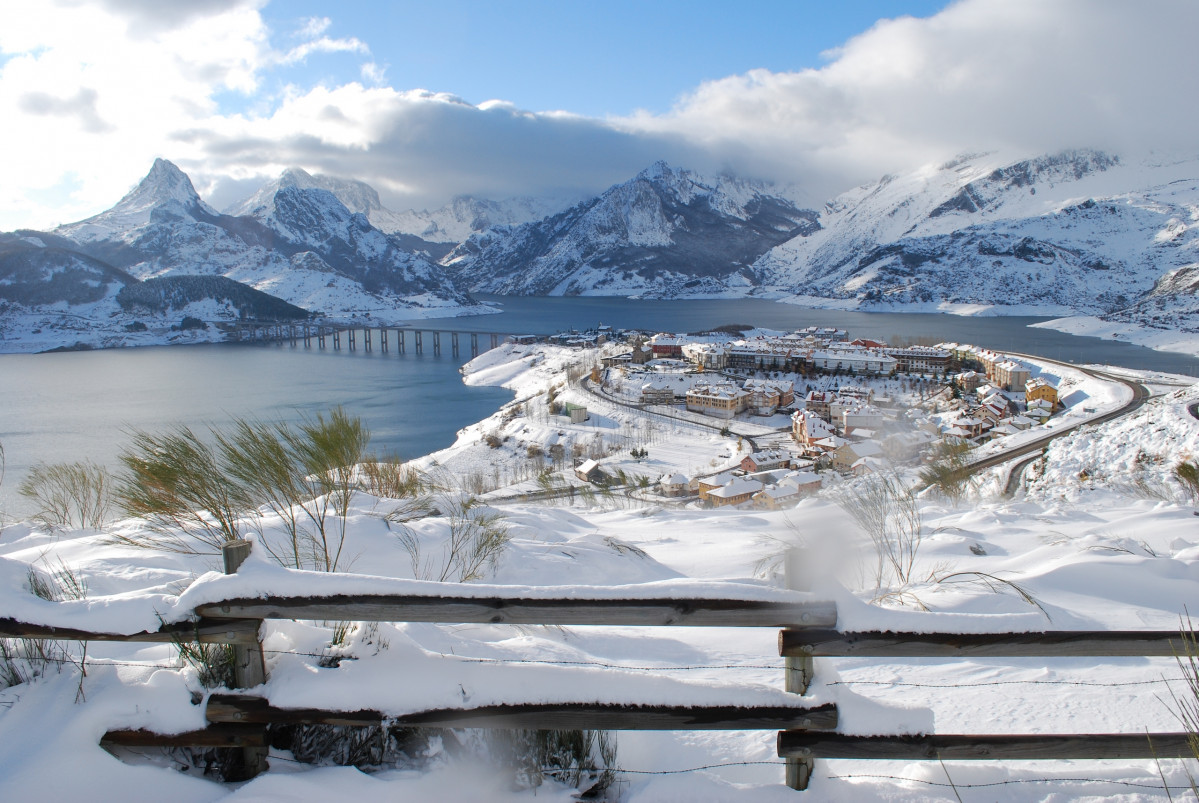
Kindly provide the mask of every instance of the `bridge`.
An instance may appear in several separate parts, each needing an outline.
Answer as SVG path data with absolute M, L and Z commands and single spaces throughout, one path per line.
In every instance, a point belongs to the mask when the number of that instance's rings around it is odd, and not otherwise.
M 360 344 L 365 352 L 372 352 L 377 342 L 380 352 L 389 353 L 393 342 L 397 354 L 407 354 L 410 340 L 413 353 L 420 355 L 429 347 L 433 355 L 439 356 L 442 352 L 443 340 L 447 338 L 452 357 L 461 356 L 463 339 L 468 339 L 471 358 L 477 357 L 480 353 L 494 348 L 511 338 L 529 338 L 533 336 L 491 332 L 464 332 L 453 330 L 359 323 L 342 323 L 307 321 L 282 321 L 242 320 L 231 324 L 224 324 L 228 332 L 227 339 L 236 342 L 289 342 L 294 346 L 312 347 L 314 343 L 321 349 L 328 347 L 338 350 L 344 346 L 351 351 L 357 350 Z

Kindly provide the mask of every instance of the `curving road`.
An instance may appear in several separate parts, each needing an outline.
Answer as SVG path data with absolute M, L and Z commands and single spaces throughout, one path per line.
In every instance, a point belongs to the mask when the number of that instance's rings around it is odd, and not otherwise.
M 1014 356 L 1067 367 L 1107 381 L 1119 382 L 1129 387 L 1133 395 L 1129 402 L 1116 410 L 1089 418 L 1070 425 L 1059 428 L 1055 425 L 1054 431 L 1022 445 L 1006 450 L 998 454 L 969 463 L 967 468 L 974 473 L 1006 463 L 1017 457 L 1031 455 L 1012 466 L 1004 494 L 1011 497 L 1019 487 L 1023 470 L 1038 457 L 1052 440 L 1062 437 L 1085 425 L 1100 424 L 1129 414 L 1140 408 L 1152 395 L 1143 384 L 1097 370 L 1084 368 L 1067 363 L 1031 355 L 1014 354 Z

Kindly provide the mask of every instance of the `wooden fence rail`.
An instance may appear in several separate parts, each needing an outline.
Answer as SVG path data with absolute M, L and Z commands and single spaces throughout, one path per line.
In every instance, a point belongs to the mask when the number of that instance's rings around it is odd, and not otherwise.
M 404 622 L 474 623 L 537 625 L 671 626 L 734 627 L 833 627 L 836 623 L 836 606 L 831 602 L 786 603 L 746 600 L 710 599 L 660 599 L 498 598 L 373 595 L 252 599 L 240 599 L 197 606 L 196 613 L 203 618 L 255 619 L 290 619 Z
M 1185 653 L 1180 631 L 1054 631 L 1015 633 L 968 634 L 868 632 L 841 632 L 830 630 L 781 630 L 779 636 L 779 653 L 786 657 L 1045 657 L 1171 657 Z
M 608 703 L 537 703 L 496 705 L 462 709 L 440 709 L 395 716 L 375 711 L 330 711 L 308 708 L 291 709 L 274 707 L 264 698 L 245 695 L 214 694 L 210 696 L 206 708 L 206 719 L 212 724 L 319 724 L 353 726 L 386 723 L 409 727 L 531 729 L 565 730 L 576 729 L 647 730 L 726 730 L 835 729 L 838 719 L 837 708 L 833 703 L 812 707 L 770 706 L 699 706 L 635 705 Z
M 1199 634 L 1170 631 L 1068 631 L 978 634 L 838 632 L 836 605 L 820 601 L 792 603 L 728 599 L 647 599 L 471 597 L 453 591 L 462 587 L 447 583 L 445 596 L 384 595 L 316 596 L 225 600 L 197 606 L 196 621 L 133 634 L 101 633 L 0 619 L 0 637 L 94 641 L 227 643 L 236 648 L 239 688 L 256 688 L 266 681 L 260 635 L 263 619 L 552 625 L 748 627 L 779 627 L 779 654 L 784 657 L 784 688 L 795 695 L 795 706 L 685 706 L 584 703 L 536 703 L 422 711 L 395 717 L 376 711 L 342 712 L 274 707 L 263 696 L 212 694 L 206 704 L 207 729 L 166 736 L 139 730 L 111 731 L 102 738 L 107 743 L 134 746 L 225 746 L 243 749 L 246 778 L 266 768 L 266 726 L 293 724 L 373 725 L 385 722 L 402 726 L 543 729 L 778 730 L 777 752 L 787 763 L 786 780 L 795 789 L 806 789 L 817 759 L 979 760 L 1160 758 L 1192 755 L 1187 733 L 1028 735 L 954 734 L 857 736 L 836 733 L 839 712 L 834 704 L 808 706 L 802 700 L 813 680 L 816 657 L 977 657 L 1174 656 L 1185 652 L 1186 640 Z M 226 573 L 234 573 L 250 550 L 247 542 L 234 542 L 225 546 Z M 803 563 L 794 552 L 786 560 L 788 587 L 804 589 Z
M 1186 733 L 1030 735 L 956 735 L 858 736 L 830 733 L 809 733 L 797 731 L 786 731 L 779 734 L 777 748 L 780 757 L 911 760 L 1052 760 L 1193 758 Z

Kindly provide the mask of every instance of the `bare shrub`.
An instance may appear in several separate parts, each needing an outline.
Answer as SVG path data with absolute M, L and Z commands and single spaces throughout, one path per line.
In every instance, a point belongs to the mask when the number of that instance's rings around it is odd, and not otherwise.
M 46 464 L 40 462 L 31 468 L 28 474 L 18 487 L 18 493 L 37 507 L 32 520 L 48 528 L 87 528 L 100 529 L 110 518 L 112 510 L 113 478 L 105 468 L 86 461 L 69 463 Z
M 425 549 L 418 534 L 406 530 L 401 536 L 401 541 L 410 558 L 415 578 L 443 582 L 467 582 L 483 578 L 485 568 L 494 567 L 509 541 L 509 530 L 502 514 L 481 505 L 477 499 L 446 496 L 439 500 L 438 506 L 447 519 L 448 533 L 439 550 L 431 554 Z
M 835 499 L 836 503 L 850 515 L 870 540 L 875 554 L 874 578 L 875 588 L 881 588 L 890 581 L 903 587 L 910 583 L 915 562 L 922 540 L 922 521 L 915 495 L 894 475 L 880 473 L 869 476 L 862 481 L 845 487 Z

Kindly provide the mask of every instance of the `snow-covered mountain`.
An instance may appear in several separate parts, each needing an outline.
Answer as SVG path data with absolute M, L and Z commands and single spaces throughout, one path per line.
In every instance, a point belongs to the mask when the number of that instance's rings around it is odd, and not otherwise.
M 763 185 L 726 176 L 707 177 L 659 162 L 629 181 L 606 190 L 602 195 L 545 219 L 518 226 L 500 226 L 471 237 L 443 260 L 464 285 L 483 291 L 527 295 L 647 295 L 659 297 L 744 294 L 760 283 L 750 264 L 770 248 L 797 236 L 806 236 L 819 229 L 815 212 L 800 209 Z
M 1192 222 L 1199 210 L 1199 163 L 1126 165 L 1117 158 L 1095 151 L 1072 151 L 1013 163 L 992 155 L 964 157 L 937 167 L 882 179 L 836 197 L 820 213 L 821 230 L 809 237 L 798 237 L 771 250 L 754 264 L 766 293 L 843 300 L 863 308 L 894 309 L 984 307 L 998 313 L 1111 314 L 1137 304 L 1166 274 L 1197 262 L 1197 242 Z M 1162 285 L 1157 293 L 1174 294 L 1181 288 Z
M 219 214 L 200 199 L 187 176 L 170 162 L 159 159 L 145 179 L 113 208 L 85 221 L 60 227 L 55 234 L 75 241 L 81 251 L 140 278 L 169 275 L 217 275 L 227 277 L 306 309 L 339 317 L 367 311 L 384 320 L 408 318 L 432 307 L 451 315 L 472 303 L 426 255 L 415 254 L 398 241 L 371 225 L 366 216 L 351 210 L 328 189 L 311 186 L 316 180 L 296 172 L 286 173 L 269 194 L 259 193 L 245 216 Z M 378 201 L 370 187 L 359 185 L 358 200 Z
M 473 235 L 497 226 L 514 226 L 538 220 L 556 213 L 567 205 L 554 199 L 542 199 L 530 197 L 519 197 L 496 201 L 467 196 L 457 196 L 440 209 L 419 211 L 390 212 L 376 224 L 385 231 L 410 234 L 431 242 L 460 244 Z
M 564 207 L 565 203 L 549 198 L 520 197 L 497 201 L 465 196 L 456 197 L 443 207 L 431 211 L 421 210 L 393 211 L 382 204 L 377 190 L 362 181 L 309 173 L 299 168 L 286 169 L 279 178 L 267 183 L 252 196 L 226 208 L 225 213 L 236 216 L 249 215 L 262 217 L 278 191 L 287 187 L 328 190 L 352 212 L 364 215 L 374 227 L 387 234 L 396 235 L 406 248 L 415 251 L 427 251 L 436 259 L 472 235 L 498 225 L 516 225 L 545 217 Z

